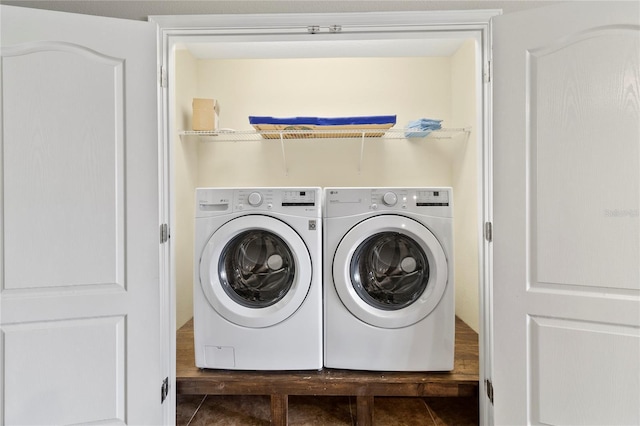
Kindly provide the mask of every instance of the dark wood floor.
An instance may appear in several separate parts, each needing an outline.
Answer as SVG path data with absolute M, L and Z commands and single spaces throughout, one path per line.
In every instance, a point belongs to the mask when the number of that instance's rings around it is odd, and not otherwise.
M 453 397 L 477 400 L 479 383 L 478 334 L 456 317 L 456 337 L 454 371 L 448 372 L 374 372 L 325 369 L 320 371 L 256 372 L 198 369 L 194 364 L 193 324 L 191 320 L 177 332 L 177 351 L 176 390 L 178 395 L 206 395 L 215 396 L 236 395 L 240 396 L 261 395 L 270 397 L 271 421 L 275 424 L 287 424 L 289 401 L 288 395 L 313 395 L 354 397 L 358 425 L 372 424 L 374 412 L 374 397 L 423 397 L 432 398 Z
M 479 424 L 478 397 L 469 397 L 450 398 L 434 397 L 428 398 L 404 397 L 375 397 L 373 424 L 377 426 L 475 426 Z M 270 402 L 269 396 L 251 395 L 178 395 L 176 426 L 267 426 L 271 425 Z M 355 398 L 347 396 L 308 396 L 290 396 L 289 401 L 288 426 L 355 426 L 359 423 L 356 415 Z

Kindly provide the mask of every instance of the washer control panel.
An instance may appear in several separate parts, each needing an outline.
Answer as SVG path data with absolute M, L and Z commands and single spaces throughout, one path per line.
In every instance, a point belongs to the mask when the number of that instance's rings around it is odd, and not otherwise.
M 294 191 L 284 191 L 282 195 L 282 206 L 315 206 L 318 200 L 316 200 L 316 194 L 314 191 L 302 190 L 298 190 Z
M 441 190 L 434 189 L 432 190 L 425 190 L 416 192 L 416 202 L 417 206 L 427 207 L 450 206 L 450 192 Z
M 388 189 L 383 188 L 379 189 L 371 189 L 370 199 L 371 205 L 370 203 L 371 210 L 379 210 L 387 208 L 394 210 L 402 210 L 407 209 L 408 202 L 410 201 L 410 196 L 407 189 Z
M 403 211 L 442 217 L 452 217 L 452 188 L 325 188 L 325 216 L 330 217 L 346 216 L 371 212 L 394 212 L 399 213 Z
M 289 214 L 316 217 L 321 216 L 321 188 L 312 187 L 310 188 L 197 188 L 196 193 L 196 212 L 197 217 L 213 216 L 226 213 L 243 211 L 252 212 L 285 212 Z

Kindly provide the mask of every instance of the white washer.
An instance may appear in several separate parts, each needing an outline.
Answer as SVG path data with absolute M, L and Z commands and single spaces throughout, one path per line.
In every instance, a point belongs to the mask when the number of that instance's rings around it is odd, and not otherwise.
M 322 271 L 321 188 L 197 188 L 196 194 L 194 297 L 194 334 L 196 367 L 205 368 L 255 370 L 297 370 L 322 368 Z
M 361 370 L 388 371 L 448 371 L 453 369 L 455 320 L 453 265 L 453 237 L 452 188 L 325 188 L 324 207 L 324 268 L 325 338 L 324 355 L 326 367 Z

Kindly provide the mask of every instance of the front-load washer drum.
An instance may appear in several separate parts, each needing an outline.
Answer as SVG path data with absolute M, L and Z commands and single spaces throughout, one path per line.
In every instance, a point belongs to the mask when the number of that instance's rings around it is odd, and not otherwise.
M 312 264 L 308 249 L 298 234 L 290 227 L 281 221 L 270 216 L 256 215 L 249 215 L 234 219 L 226 223 L 213 233 L 203 251 L 200 261 L 200 283 L 206 298 L 213 308 L 223 317 L 229 321 L 242 326 L 256 328 L 267 327 L 283 321 L 293 314 L 304 301 L 311 285 Z
M 335 287 L 342 302 L 353 315 L 366 323 L 383 328 L 399 328 L 409 326 L 423 319 L 437 306 L 447 286 L 448 274 L 448 264 L 443 248 L 428 228 L 416 221 L 406 217 L 397 215 L 385 215 L 371 218 L 359 223 L 347 233 L 338 246 L 334 258 L 333 270 Z
M 228 296 L 238 303 L 247 307 L 262 308 L 270 306 L 281 300 L 290 290 L 295 278 L 295 263 L 293 255 L 287 244 L 279 236 L 264 230 L 249 230 L 236 236 L 224 247 L 219 261 L 218 272 L 221 284 Z
M 419 244 L 407 235 L 396 232 L 381 232 L 366 239 L 355 251 L 352 257 L 350 269 L 352 283 L 358 295 L 369 304 L 382 310 L 397 310 L 407 307 L 417 300 L 425 291 L 428 284 L 429 274 L 429 264 L 426 254 Z

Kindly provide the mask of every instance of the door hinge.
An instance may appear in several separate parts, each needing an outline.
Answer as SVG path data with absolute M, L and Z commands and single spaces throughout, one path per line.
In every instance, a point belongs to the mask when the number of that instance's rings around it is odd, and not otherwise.
M 485 382 L 485 387 L 487 396 L 489 399 L 492 405 L 493 405 L 494 399 L 494 392 L 492 383 L 490 380 L 486 379 Z
M 160 243 L 162 244 L 167 242 L 169 238 L 169 229 L 167 224 L 162 224 L 160 227 Z
M 322 28 L 318 25 L 310 25 L 312 26 L 307 26 L 307 32 L 311 34 L 315 34 L 321 32 Z M 340 25 L 331 25 L 327 27 L 329 33 L 340 33 L 342 30 L 342 26 Z
M 161 388 L 161 403 L 163 403 L 166 399 L 168 395 L 169 391 L 169 386 L 168 377 L 165 377 L 162 383 Z
M 484 229 L 484 234 L 485 238 L 488 242 L 492 242 L 493 236 L 492 222 L 485 222 Z
M 166 68 L 165 66 L 161 66 L 160 69 L 160 79 L 159 84 L 160 82 L 160 87 L 165 88 L 167 87 L 167 81 Z
M 488 60 L 486 69 L 484 75 L 485 84 L 486 83 L 490 83 L 492 79 L 492 62 Z

